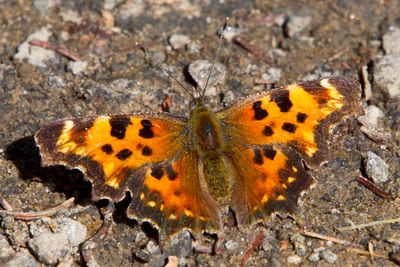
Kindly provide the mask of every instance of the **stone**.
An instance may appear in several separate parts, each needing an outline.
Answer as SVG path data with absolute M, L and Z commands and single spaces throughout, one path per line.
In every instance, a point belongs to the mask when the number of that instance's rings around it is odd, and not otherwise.
M 305 237 L 299 234 L 294 234 L 290 236 L 290 241 L 292 244 L 295 250 L 296 254 L 297 254 L 300 256 L 305 256 L 307 250 L 305 242 Z
M 75 220 L 68 218 L 61 218 L 63 219 L 59 219 L 55 222 L 57 223 L 57 228 L 56 232 L 61 233 L 63 233 L 67 235 L 71 245 L 74 246 L 78 246 L 86 240 L 87 236 L 87 230 L 86 226 L 82 224 Z
M 361 116 L 356 119 L 363 125 L 368 128 L 373 129 L 382 128 L 383 124 L 384 113 L 376 106 L 374 105 L 370 105 L 364 109 L 364 115 Z
M 46 264 L 50 265 L 54 265 L 61 261 L 69 253 L 71 249 L 71 245 L 67 234 L 63 233 L 44 233 L 37 236 L 28 241 L 28 246 L 38 259 L 40 261 Z
M 241 33 L 242 31 L 238 28 L 231 26 L 228 25 L 226 29 L 222 32 L 222 30 L 221 28 L 218 32 L 218 36 L 222 35 L 225 40 L 232 41 L 232 39 Z
M 192 253 L 192 239 L 190 233 L 187 231 L 183 232 L 172 239 L 170 248 L 168 250 L 168 255 L 172 255 L 176 256 L 180 258 L 184 258 L 190 256 Z
M 233 251 L 237 249 L 239 245 L 238 244 L 238 243 L 232 240 L 228 240 L 225 244 L 225 246 L 228 250 Z
M 1 261 L 2 266 L 13 267 L 18 267 L 22 266 L 27 267 L 39 267 L 41 266 L 29 252 L 28 250 L 24 249 L 18 252 L 17 252 L 5 261 L 6 262 Z
M 33 2 L 33 6 L 43 15 L 47 15 L 54 7 L 60 4 L 60 0 L 34 0 Z
M 294 255 L 287 257 L 287 262 L 290 264 L 298 265 L 301 264 L 302 260 L 303 259 L 299 256 L 297 255 Z
M 183 34 L 174 34 L 169 37 L 169 42 L 172 47 L 174 50 L 178 50 L 184 48 L 190 43 L 191 43 L 191 39 L 187 36 Z
M 376 154 L 370 151 L 367 152 L 367 157 L 365 160 L 365 170 L 368 177 L 374 181 L 372 182 L 379 184 L 384 183 L 388 181 L 389 174 L 388 167 L 387 163 L 380 157 Z
M 68 64 L 68 66 L 72 73 L 76 75 L 81 73 L 81 72 L 85 71 L 88 65 L 88 62 L 86 61 L 70 61 Z
M 384 34 L 382 38 L 382 42 L 383 48 L 387 54 L 389 54 L 400 53 L 400 29 L 396 27 L 392 27 L 394 28 L 390 28 L 389 31 Z
M 291 16 L 287 22 L 286 25 L 286 34 L 290 37 L 298 36 L 301 33 L 307 28 L 310 26 L 312 19 L 310 16 Z
M 337 255 L 335 254 L 331 251 L 327 249 L 320 251 L 320 253 L 321 259 L 331 264 L 334 264 L 337 260 Z
M 48 62 L 53 61 L 57 61 L 56 55 L 54 51 L 35 46 L 30 45 L 29 42 L 33 40 L 48 41 L 52 34 L 47 27 L 43 27 L 30 35 L 27 38 L 18 48 L 18 52 L 14 55 L 14 59 L 19 60 L 27 60 L 29 64 L 44 68 Z
M 273 82 L 277 82 L 281 79 L 282 73 L 281 69 L 277 68 L 269 68 L 265 74 L 264 72 L 261 76 L 262 79 L 268 81 Z
M 384 56 L 377 60 L 375 65 L 374 72 L 374 80 L 375 86 L 381 90 L 390 98 L 396 98 L 400 97 L 400 53 L 396 53 L 394 54 L 389 54 Z
M 14 252 L 13 248 L 12 247 L 9 243 L 4 235 L 0 235 L 0 259 L 3 258 L 11 256 Z
M 209 75 L 212 64 L 212 62 L 207 60 L 196 60 L 190 64 L 188 69 L 189 73 L 200 89 L 203 90 L 205 87 L 206 82 Z M 208 83 L 208 87 L 206 91 L 206 95 L 211 95 L 209 94 L 215 91 L 209 89 L 216 85 L 223 82 L 225 78 L 226 72 L 225 66 L 217 62 L 215 62 L 214 68 L 212 72 Z

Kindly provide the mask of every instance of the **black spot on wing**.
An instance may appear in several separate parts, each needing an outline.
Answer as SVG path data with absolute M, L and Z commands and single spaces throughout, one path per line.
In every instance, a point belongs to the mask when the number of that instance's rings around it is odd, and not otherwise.
M 263 131 L 263 134 L 266 136 L 272 136 L 274 133 L 273 129 L 269 126 L 268 125 L 266 126 L 265 127 Z
M 111 127 L 111 130 L 110 135 L 119 139 L 123 139 L 125 136 L 126 130 L 129 124 L 131 124 L 130 119 L 129 117 L 123 116 L 115 116 L 110 118 L 109 123 Z
M 274 160 L 275 157 L 277 153 L 276 150 L 269 148 L 264 148 L 263 150 L 264 156 L 272 160 Z
M 305 122 L 306 118 L 307 120 L 308 115 L 304 113 L 299 112 L 297 115 L 297 122 L 301 123 Z
M 142 155 L 144 156 L 148 156 L 152 155 L 152 149 L 149 147 L 148 146 L 144 146 L 142 149 Z
M 261 120 L 267 117 L 268 115 L 268 114 L 267 110 L 266 110 L 261 107 L 262 103 L 262 101 L 257 101 L 253 103 L 252 107 L 254 111 L 254 119 L 257 120 Z
M 277 95 L 272 95 L 271 98 L 272 101 L 276 102 L 281 112 L 288 112 L 291 108 L 293 105 L 289 97 L 289 92 L 288 90 L 284 90 L 280 93 L 275 94 Z
M 166 173 L 167 171 L 168 179 L 171 180 L 175 180 L 178 175 L 174 169 L 172 168 L 171 164 L 169 164 L 165 167 Z
M 113 149 L 111 145 L 112 144 L 106 144 L 102 146 L 101 149 L 102 151 L 108 155 L 111 155 L 113 153 Z
M 132 155 L 132 151 L 128 149 L 124 149 L 120 151 L 116 154 L 116 156 L 119 160 L 123 161 L 130 157 Z
M 257 149 L 254 149 L 254 157 L 253 159 L 254 163 L 258 164 L 259 165 L 263 165 L 263 158 L 261 153 L 259 149 L 255 148 Z
M 295 133 L 297 126 L 291 123 L 289 123 L 285 122 L 282 126 L 282 129 L 290 133 Z
M 143 128 L 139 130 L 139 136 L 143 137 L 141 138 L 149 139 L 154 137 L 154 133 L 152 129 L 153 126 L 150 120 L 143 120 L 142 119 L 141 124 Z
M 152 168 L 151 175 L 152 176 L 157 179 L 160 180 L 164 174 L 163 170 L 161 166 L 156 166 Z

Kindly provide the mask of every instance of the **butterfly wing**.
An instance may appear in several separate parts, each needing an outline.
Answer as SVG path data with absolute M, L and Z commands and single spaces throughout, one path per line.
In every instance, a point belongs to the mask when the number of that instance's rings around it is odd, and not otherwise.
M 255 218 L 262 218 L 264 213 L 268 214 L 277 210 L 291 211 L 296 203 L 300 193 L 313 182 L 302 163 L 303 159 L 309 165 L 314 166 L 326 159 L 328 148 L 329 135 L 336 124 L 358 112 L 360 105 L 360 87 L 357 81 L 343 77 L 333 77 L 326 79 L 299 83 L 247 98 L 224 110 L 219 112 L 218 116 L 225 127 L 228 154 L 236 170 L 236 184 L 232 200 L 232 204 L 242 221 L 247 221 L 246 214 L 253 214 Z
M 166 232 L 171 233 L 183 227 L 194 229 L 210 228 L 219 226 L 218 210 L 216 205 L 207 193 L 203 193 L 198 177 L 198 161 L 196 157 L 183 153 L 183 145 L 190 143 L 185 127 L 187 119 L 164 114 L 154 115 L 108 116 L 66 119 L 57 121 L 38 131 L 35 138 L 41 152 L 43 165 L 63 165 L 81 170 L 91 182 L 93 186 L 92 197 L 95 200 L 106 198 L 115 201 L 121 201 L 129 190 L 132 196 L 132 201 L 127 215 L 140 221 L 149 221 L 160 227 Z

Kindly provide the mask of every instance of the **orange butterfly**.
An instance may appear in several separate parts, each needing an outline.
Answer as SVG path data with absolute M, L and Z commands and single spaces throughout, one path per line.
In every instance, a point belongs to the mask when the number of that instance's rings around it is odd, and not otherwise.
M 195 104 L 188 118 L 162 113 L 142 113 L 131 115 L 115 115 L 65 119 L 54 122 L 37 132 L 35 139 L 40 148 L 43 164 L 47 166 L 59 164 L 81 170 L 93 185 L 92 200 L 107 199 L 118 202 L 124 198 L 126 192 L 130 192 L 132 199 L 127 212 L 128 216 L 141 222 L 148 221 L 165 233 L 170 234 L 185 228 L 198 232 L 202 230 L 217 231 L 222 227 L 221 210 L 228 205 L 234 212 L 239 225 L 250 225 L 277 211 L 291 212 L 296 206 L 300 193 L 309 187 L 313 180 L 307 172 L 303 162 L 309 166 L 316 166 L 327 157 L 329 136 L 334 126 L 345 119 L 358 113 L 360 105 L 360 84 L 354 80 L 344 77 L 333 77 L 325 79 L 298 83 L 241 99 L 229 107 L 217 112 L 210 110 L 203 102 L 203 94 L 194 100 Z

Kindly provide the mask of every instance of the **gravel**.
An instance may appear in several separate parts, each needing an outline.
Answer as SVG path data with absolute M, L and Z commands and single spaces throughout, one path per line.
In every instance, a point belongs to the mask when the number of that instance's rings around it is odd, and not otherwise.
M 293 256 L 289 256 L 287 259 L 287 262 L 290 264 L 298 265 L 302 263 L 302 258 L 300 256 L 296 255 L 291 255 Z
M 186 47 L 190 42 L 191 44 L 191 40 L 187 35 L 181 34 L 174 34 L 169 37 L 169 42 L 173 49 L 176 50 L 182 49 Z
M 300 35 L 300 33 L 304 32 L 310 26 L 312 19 L 310 16 L 292 16 L 287 20 L 285 31 L 286 29 L 286 34 L 290 37 L 292 37 Z
M 200 89 L 204 89 L 212 64 L 212 62 L 207 60 L 197 60 L 192 62 L 189 66 L 189 72 L 194 81 L 195 81 Z M 224 79 L 225 81 L 226 70 L 225 66 L 217 62 L 215 62 L 214 68 L 211 74 L 206 92 L 206 95 L 210 96 L 212 95 L 216 95 L 216 91 L 212 89 L 216 84 L 223 83 Z
M 376 183 L 379 184 L 387 182 L 389 179 L 389 175 L 388 166 L 386 162 L 380 157 L 376 154 L 374 152 L 368 151 L 367 153 L 367 157 L 365 160 L 365 170 L 367 174 L 367 176 L 371 179 Z
M 57 59 L 55 52 L 51 50 L 35 46 L 30 45 L 29 42 L 33 40 L 48 41 L 52 34 L 47 27 L 42 27 L 42 28 L 29 35 L 26 39 L 18 48 L 18 52 L 14 55 L 14 59 L 19 60 L 27 60 L 31 64 L 40 67 L 46 67 L 50 61 L 54 62 L 58 60 Z
M 70 251 L 72 247 L 67 234 L 63 233 L 44 233 L 35 237 L 28 242 L 29 247 L 33 253 L 38 259 L 40 261 L 46 264 L 51 265 L 57 264 L 59 262 L 64 258 L 65 258 Z
M 384 34 L 382 38 L 382 42 L 383 48 L 387 54 L 393 54 L 400 53 L 400 29 L 396 27 L 392 28 L 390 28 L 388 32 Z

